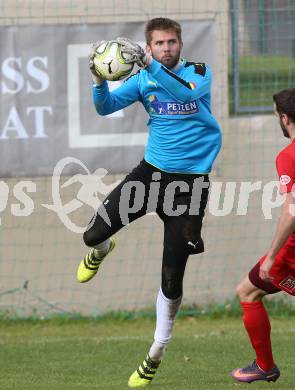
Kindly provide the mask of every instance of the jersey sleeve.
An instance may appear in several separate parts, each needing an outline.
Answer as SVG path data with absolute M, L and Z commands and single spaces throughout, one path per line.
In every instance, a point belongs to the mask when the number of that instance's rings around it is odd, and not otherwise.
M 279 189 L 280 193 L 284 193 L 295 192 L 295 160 L 291 158 L 291 156 L 285 153 L 280 153 L 277 158 L 276 162 L 278 175 L 279 177 Z
M 192 64 L 187 67 L 185 78 L 181 78 L 157 61 L 153 59 L 150 65 L 146 69 L 166 91 L 170 96 L 183 103 L 200 98 L 204 95 L 210 93 L 212 75 L 211 74 L 211 70 L 204 64 Z
M 138 79 L 137 75 L 134 75 L 129 78 L 120 86 L 111 92 L 109 90 L 108 85 L 106 81 L 99 85 L 94 85 L 92 90 L 93 94 L 93 100 L 97 113 L 101 115 L 107 115 L 122 109 L 130 105 L 136 101 L 140 100 L 140 94 L 138 86 Z

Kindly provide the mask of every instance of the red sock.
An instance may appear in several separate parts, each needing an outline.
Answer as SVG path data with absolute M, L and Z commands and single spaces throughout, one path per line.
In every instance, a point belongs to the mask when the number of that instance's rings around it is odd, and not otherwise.
M 256 361 L 259 367 L 265 371 L 269 371 L 274 366 L 274 362 L 272 352 L 270 333 L 271 333 L 271 328 L 269 318 L 264 306 L 261 301 L 255 302 L 240 302 L 243 310 L 243 319 L 244 325 L 247 331 L 252 345 L 256 353 Z

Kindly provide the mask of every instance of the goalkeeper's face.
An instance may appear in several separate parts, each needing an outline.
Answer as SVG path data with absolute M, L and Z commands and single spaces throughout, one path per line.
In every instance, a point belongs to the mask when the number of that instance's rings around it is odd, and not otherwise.
M 175 31 L 171 30 L 164 31 L 160 30 L 154 30 L 152 33 L 152 37 L 151 41 L 147 46 L 147 51 L 150 52 L 153 58 L 169 68 L 172 68 L 178 63 L 183 44 L 179 39 Z

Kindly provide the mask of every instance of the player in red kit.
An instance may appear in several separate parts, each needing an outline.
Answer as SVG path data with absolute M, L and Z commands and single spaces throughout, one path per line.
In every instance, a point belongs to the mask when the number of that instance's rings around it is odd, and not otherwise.
M 234 369 L 231 373 L 232 377 L 240 382 L 267 381 L 276 381 L 281 374 L 273 359 L 271 341 L 271 328 L 269 318 L 262 299 L 265 295 L 277 293 L 283 290 L 290 294 L 295 296 L 295 89 L 288 89 L 273 95 L 275 114 L 279 117 L 281 128 L 285 137 L 290 138 L 291 143 L 277 155 L 276 164 L 280 182 L 280 191 L 285 197 L 275 235 L 268 251 L 251 270 L 237 287 L 237 292 L 239 296 L 243 314 L 243 322 L 256 355 L 254 362 L 247 367 Z

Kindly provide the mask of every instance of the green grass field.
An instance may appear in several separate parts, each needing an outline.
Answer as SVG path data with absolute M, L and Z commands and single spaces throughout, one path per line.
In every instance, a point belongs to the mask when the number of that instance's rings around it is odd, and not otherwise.
M 129 376 L 145 356 L 153 336 L 154 319 L 140 319 L 120 321 L 106 320 L 90 320 L 38 321 L 34 322 L 22 321 L 0 322 L 1 336 L 0 361 L 0 390 L 26 390 L 121 389 L 127 389 L 127 381 Z M 172 390 L 207 389 L 248 389 L 249 385 L 234 382 L 228 375 L 232 368 L 250 363 L 254 356 L 251 350 L 240 318 L 209 319 L 179 318 L 175 327 L 174 337 L 164 360 L 154 381 L 148 388 Z M 278 318 L 272 320 L 273 332 L 273 345 L 276 358 L 282 372 L 280 380 L 274 384 L 262 383 L 251 383 L 251 390 L 260 389 L 294 389 L 294 356 L 295 330 L 294 319 Z

